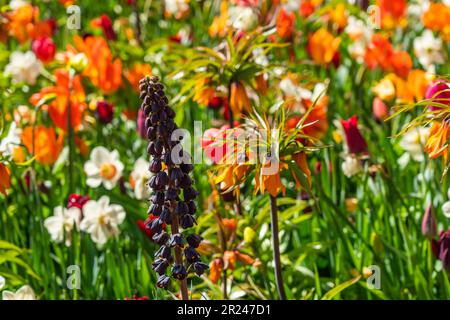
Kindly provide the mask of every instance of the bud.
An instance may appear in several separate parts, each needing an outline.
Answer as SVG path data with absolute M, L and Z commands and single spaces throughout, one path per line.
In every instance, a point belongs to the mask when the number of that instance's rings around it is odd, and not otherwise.
M 190 246 L 189 246 L 184 250 L 184 254 L 186 258 L 187 262 L 191 264 L 199 260 L 200 258 L 200 256 L 194 248 Z
M 165 274 L 159 276 L 157 282 L 157 286 L 158 288 L 162 288 L 166 289 L 169 285 L 170 283 L 170 277 L 166 276 L 167 275 L 163 275 Z
M 183 265 L 177 264 L 172 269 L 172 276 L 177 279 L 180 280 L 185 279 L 187 274 L 186 271 L 185 267 Z
M 427 207 L 424 214 L 421 227 L 421 231 L 424 236 L 430 238 L 434 238 L 437 234 L 437 230 L 436 219 L 434 211 L 434 209 L 431 203 L 427 206 Z
M 200 235 L 195 234 L 191 234 L 186 237 L 186 240 L 190 247 L 197 248 L 200 244 L 203 239 Z
M 371 235 L 371 244 L 375 252 L 375 253 L 379 254 L 379 255 L 384 253 L 384 246 L 383 244 L 376 233 L 374 231 Z
M 251 228 L 250 227 L 246 227 L 244 230 L 244 241 L 249 244 L 253 242 L 256 236 L 256 235 L 255 231 Z
M 200 276 L 209 268 L 207 264 L 206 264 L 202 262 L 198 261 L 193 264 L 193 268 L 195 272 L 198 276 Z

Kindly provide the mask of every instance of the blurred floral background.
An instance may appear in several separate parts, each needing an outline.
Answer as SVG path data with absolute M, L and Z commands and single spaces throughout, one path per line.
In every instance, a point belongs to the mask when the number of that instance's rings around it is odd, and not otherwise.
M 114 1 L 14 0 L 0 2 L 0 285 L 3 299 L 442 299 L 450 299 L 450 191 L 447 176 L 450 103 L 449 71 L 450 1 L 414 0 L 341 1 L 337 0 L 120 0 Z M 178 144 L 166 141 L 167 135 L 177 128 L 187 129 L 193 138 L 188 153 L 202 155 L 200 163 L 175 165 L 167 154 Z M 260 130 L 265 131 L 278 169 L 268 175 L 269 161 L 251 162 L 252 149 L 224 139 L 230 136 L 256 139 Z M 240 146 L 243 150 L 239 159 L 231 159 L 230 154 Z

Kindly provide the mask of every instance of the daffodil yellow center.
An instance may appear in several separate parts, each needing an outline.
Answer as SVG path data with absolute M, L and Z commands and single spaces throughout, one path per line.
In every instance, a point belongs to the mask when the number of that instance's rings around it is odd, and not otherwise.
M 98 218 L 98 224 L 101 225 L 106 225 L 106 215 L 103 213 L 99 215 Z
M 100 176 L 104 178 L 104 179 L 111 180 L 115 175 L 117 171 L 116 167 L 113 164 L 109 163 L 103 163 L 100 167 Z

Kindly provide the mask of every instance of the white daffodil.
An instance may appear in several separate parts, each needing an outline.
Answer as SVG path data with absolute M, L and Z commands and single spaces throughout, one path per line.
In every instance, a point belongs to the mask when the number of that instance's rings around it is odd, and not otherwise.
M 450 201 L 445 202 L 442 206 L 442 211 L 445 217 L 450 218 Z
M 20 133 L 19 135 L 20 130 L 17 127 L 16 123 L 12 122 L 9 128 L 8 134 L 1 140 L 0 145 L 0 153 L 4 156 L 11 156 L 13 153 L 15 148 L 19 146 L 21 144 Z
M 228 11 L 229 17 L 228 23 L 235 29 L 244 31 L 248 31 L 253 29 L 258 23 L 258 15 L 252 7 L 244 6 L 234 6 L 230 7 Z
M 165 0 L 165 8 L 166 12 L 172 15 L 177 15 L 188 10 L 189 10 L 189 5 L 188 1 L 184 0 Z
M 0 290 L 2 290 L 5 285 L 6 281 L 4 277 L 0 275 Z
M 9 7 L 14 11 L 18 9 L 23 6 L 27 5 L 28 4 L 27 1 L 21 0 L 12 0 L 11 2 L 10 0 Z
M 133 170 L 130 175 L 130 183 L 134 191 L 136 199 L 142 200 L 150 195 L 149 189 L 147 184 L 148 180 L 151 176 L 151 174 L 148 169 L 149 169 L 149 162 L 142 158 L 139 158 L 135 163 Z
M 413 129 L 404 134 L 400 142 L 400 146 L 406 151 L 408 155 L 407 159 L 398 160 L 402 162 L 406 160 L 406 164 L 409 160 L 409 157 L 413 159 L 414 161 L 421 162 L 425 159 L 424 154 L 423 148 L 428 138 L 429 134 L 429 128 L 418 127 Z
M 110 237 L 119 235 L 119 227 L 125 219 L 126 214 L 122 206 L 113 204 L 110 204 L 110 199 L 106 196 L 102 196 L 98 201 L 90 200 L 84 205 L 83 210 L 84 217 L 80 225 L 80 229 L 90 234 L 93 241 L 98 244 L 101 245 L 105 244 Z
M 294 98 L 299 100 L 303 99 L 307 99 L 308 100 L 312 98 L 312 92 L 298 85 L 289 77 L 285 77 L 280 81 L 279 86 L 281 90 L 287 97 Z
M 345 29 L 345 31 L 353 41 L 353 43 L 349 45 L 348 50 L 351 56 L 356 59 L 357 63 L 361 63 L 364 61 L 364 57 L 366 50 L 366 48 L 371 39 L 373 32 L 371 28 L 363 20 L 350 16 L 348 20 L 348 23 Z
M 37 300 L 36 296 L 32 288 L 28 285 L 24 285 L 15 292 L 8 291 L 6 290 L 2 292 L 2 299 L 5 300 Z
M 418 59 L 420 63 L 428 72 L 433 73 L 435 72 L 435 64 L 441 64 L 445 62 L 442 50 L 443 45 L 442 40 L 438 37 L 434 37 L 433 32 L 427 28 L 422 35 L 414 39 L 414 52 Z
M 35 54 L 31 51 L 25 52 L 16 51 L 11 54 L 9 64 L 7 64 L 4 71 L 6 75 L 11 75 L 14 83 L 26 82 L 27 84 L 34 85 L 38 76 L 39 76 L 42 70 L 42 65 L 40 61 L 36 58 Z
M 87 184 L 89 187 L 98 188 L 102 183 L 104 187 L 109 190 L 113 189 L 121 177 L 124 166 L 119 158 L 119 154 L 117 150 L 109 151 L 105 148 L 101 146 L 94 148 L 91 153 L 90 158 L 84 165 L 84 170 L 87 175 Z
M 72 231 L 75 227 L 78 231 L 81 218 L 81 210 L 76 207 L 72 207 L 68 209 L 59 205 L 58 207 L 54 208 L 54 215 L 48 218 L 44 221 L 44 225 L 47 229 L 53 241 L 60 243 L 65 239 L 66 246 L 71 246 L 71 237 Z
M 358 173 L 362 172 L 363 168 L 360 160 L 355 157 L 354 157 L 350 155 L 346 156 L 343 163 L 342 164 L 342 168 L 344 175 L 350 178 L 351 177 L 358 174 Z

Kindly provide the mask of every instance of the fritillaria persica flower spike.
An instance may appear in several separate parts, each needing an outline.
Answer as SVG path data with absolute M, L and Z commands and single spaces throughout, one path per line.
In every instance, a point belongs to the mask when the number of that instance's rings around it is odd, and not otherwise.
M 189 175 L 193 168 L 189 157 L 182 149 L 179 141 L 172 141 L 172 134 L 177 127 L 174 121 L 175 113 L 168 105 L 168 99 L 164 92 L 164 87 L 159 81 L 158 77 L 145 77 L 140 82 L 140 97 L 143 101 L 141 107 L 141 112 L 144 116 L 145 132 L 146 136 L 149 141 L 147 151 L 150 156 L 149 172 L 153 173 L 148 183 L 153 192 L 150 198 L 148 214 L 157 217 L 146 224 L 153 234 L 152 240 L 162 247 L 156 253 L 152 268 L 159 276 L 157 283 L 158 288 L 168 288 L 171 278 L 179 281 L 182 299 L 188 299 L 187 284 L 186 279 L 191 272 L 200 275 L 207 269 L 207 265 L 201 262 L 200 257 L 196 249 L 202 240 L 200 236 L 193 234 L 186 235 L 181 231 L 180 226 L 183 230 L 193 227 L 196 222 L 194 217 L 197 207 L 194 201 L 198 194 Z M 163 225 L 170 225 L 170 234 L 165 231 Z

